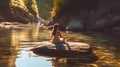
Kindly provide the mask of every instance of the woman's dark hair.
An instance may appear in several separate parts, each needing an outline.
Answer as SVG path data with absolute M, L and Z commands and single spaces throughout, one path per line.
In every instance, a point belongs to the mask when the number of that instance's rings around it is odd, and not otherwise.
M 53 27 L 52 34 L 52 35 L 56 35 L 57 31 L 59 28 L 59 24 L 57 23 L 55 23 Z

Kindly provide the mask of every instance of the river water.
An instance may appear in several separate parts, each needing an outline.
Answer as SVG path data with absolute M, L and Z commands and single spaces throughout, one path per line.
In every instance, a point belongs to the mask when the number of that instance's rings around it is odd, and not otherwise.
M 68 31 L 62 32 L 62 36 L 63 35 L 69 40 L 67 41 L 74 42 L 81 42 L 89 44 L 93 46 L 93 52 L 95 56 L 97 56 L 98 59 L 90 62 L 89 61 L 93 59 L 91 58 L 86 58 L 81 60 L 81 58 L 66 58 L 48 57 L 40 56 L 35 54 L 28 50 L 31 48 L 31 47 L 43 41 L 47 41 L 50 40 L 50 31 L 45 28 L 40 27 L 40 28 L 35 25 L 19 25 L 19 26 L 12 28 L 14 26 L 7 26 L 3 28 L 1 26 L 0 31 L 0 67 L 120 67 L 120 49 L 119 51 L 120 45 L 120 37 L 116 35 L 114 35 L 110 33 L 86 32 L 74 32 Z

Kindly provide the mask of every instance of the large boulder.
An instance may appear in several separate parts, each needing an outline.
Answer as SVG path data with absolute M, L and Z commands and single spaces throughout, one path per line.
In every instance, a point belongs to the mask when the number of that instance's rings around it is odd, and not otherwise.
M 89 56 L 87 55 L 92 54 L 92 49 L 90 45 L 85 43 L 73 42 L 59 43 L 54 44 L 48 41 L 43 41 L 45 42 L 40 42 L 40 44 L 37 44 L 34 48 L 33 46 L 30 50 L 34 52 L 35 54 L 44 56 L 55 57 L 67 57 L 76 58 L 80 58 L 82 56 Z

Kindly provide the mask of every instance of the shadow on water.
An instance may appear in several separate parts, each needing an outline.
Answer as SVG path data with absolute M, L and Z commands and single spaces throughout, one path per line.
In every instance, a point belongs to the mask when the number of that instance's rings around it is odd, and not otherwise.
M 79 58 L 66 58 L 68 57 L 64 58 L 56 57 L 52 58 L 52 61 L 51 59 L 53 67 L 74 67 L 85 66 L 86 64 L 93 63 L 98 60 L 97 56 L 96 56 L 93 54 L 92 53 L 90 58 L 90 54 L 88 58 L 88 56 Z
M 74 58 L 76 57 L 72 58 L 69 58 L 74 55 L 68 56 L 61 55 L 59 54 L 60 55 L 55 57 L 54 55 L 54 58 L 52 58 L 52 59 L 51 62 L 52 60 L 52 65 L 55 67 L 75 67 L 73 66 L 77 67 L 81 66 L 85 66 L 85 64 L 93 63 L 98 60 L 98 58 L 95 54 L 91 53 L 87 55 L 81 55 L 80 58 Z M 55 44 L 57 50 L 62 50 L 60 49 L 65 50 L 65 45 L 66 45 L 69 51 L 71 51 L 71 49 L 68 43 L 63 44 Z M 64 52 L 63 51 L 63 53 L 64 53 Z

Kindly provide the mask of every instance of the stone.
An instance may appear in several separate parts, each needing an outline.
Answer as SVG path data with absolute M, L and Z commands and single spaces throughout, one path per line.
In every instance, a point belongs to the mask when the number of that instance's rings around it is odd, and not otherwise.
M 31 48 L 30 50 L 34 52 L 33 53 L 37 54 L 38 55 L 47 56 L 54 57 L 58 56 L 56 57 L 67 57 L 78 58 L 82 56 L 86 56 L 92 53 L 92 50 L 91 46 L 85 43 L 74 42 L 70 42 L 58 44 L 54 44 L 48 41 L 43 41 L 45 42 L 39 42 L 41 43 Z

